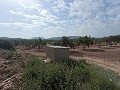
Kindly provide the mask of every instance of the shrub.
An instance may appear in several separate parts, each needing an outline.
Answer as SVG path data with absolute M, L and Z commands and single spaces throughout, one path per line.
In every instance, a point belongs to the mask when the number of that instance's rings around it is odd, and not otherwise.
M 73 60 L 69 60 L 64 62 L 58 63 L 45 63 L 41 60 L 36 57 L 33 57 L 28 60 L 28 61 L 24 66 L 24 73 L 22 77 L 22 86 L 23 90 L 81 90 L 79 89 L 84 90 L 118 90 L 120 89 L 114 81 L 110 81 L 104 74 L 101 76 L 98 75 L 98 69 L 90 65 L 86 64 L 86 62 L 82 60 L 79 62 Z
M 2 49 L 15 50 L 14 46 L 12 42 L 8 40 L 0 40 L 0 48 Z

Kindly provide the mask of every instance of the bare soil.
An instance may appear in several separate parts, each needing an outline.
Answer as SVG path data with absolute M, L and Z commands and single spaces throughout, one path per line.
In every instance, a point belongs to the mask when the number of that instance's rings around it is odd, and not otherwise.
M 83 50 L 80 48 L 74 49 L 76 50 L 71 50 L 70 53 L 73 59 L 74 58 L 80 59 L 78 58 L 84 59 L 88 62 L 90 63 L 94 63 L 94 64 L 98 65 L 107 69 L 110 69 L 114 71 L 119 74 L 120 74 L 120 46 L 114 46 L 112 47 L 108 46 L 104 46 L 100 48 L 99 48 L 95 46 L 92 47 L 88 48 L 87 48 L 84 50 Z
M 14 53 L 10 51 L 2 50 L 0 50 L 0 90 L 12 90 L 13 86 L 13 83 L 14 81 L 19 82 L 20 76 L 21 71 L 22 71 L 20 67 L 22 66 L 20 66 L 21 64 L 20 63 L 25 61 L 25 56 L 21 54 L 18 54 L 14 52 Z

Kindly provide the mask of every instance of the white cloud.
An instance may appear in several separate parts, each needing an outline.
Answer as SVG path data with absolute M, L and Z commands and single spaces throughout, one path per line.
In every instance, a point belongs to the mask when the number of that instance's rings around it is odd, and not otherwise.
M 53 7 L 54 12 L 58 12 L 63 11 L 68 9 L 67 4 L 64 0 L 56 0 L 54 3 L 52 9 Z
M 52 0 L 45 0 L 46 2 L 50 2 Z
M 10 18 L 12 18 L 12 20 L 8 19 L 7 23 L 2 22 L 1 20 L 0 25 L 0 26 L 4 26 L 16 29 L 17 30 L 27 31 L 28 30 L 32 32 L 33 31 L 35 35 L 45 35 L 47 38 L 50 34 L 50 36 L 54 36 L 73 35 L 79 35 L 96 34 L 98 31 L 99 29 L 99 33 L 102 32 L 106 32 L 107 30 L 111 30 L 110 32 L 115 29 L 117 32 L 120 22 L 120 0 L 77 0 L 69 1 L 69 3 L 65 2 L 65 0 L 18 0 L 14 0 L 17 1 L 18 5 L 16 8 L 11 8 L 7 11 L 9 11 L 9 14 L 14 14 L 9 17 Z
M 30 15 L 24 14 L 23 16 L 30 19 L 38 19 L 39 17 L 40 16 L 34 15 Z
M 38 9 L 41 5 L 36 2 L 37 1 L 29 0 L 17 0 L 18 4 L 25 9 Z
M 38 19 L 40 17 L 36 15 L 31 15 L 25 14 L 22 12 L 16 12 L 12 10 L 8 11 L 12 14 L 13 14 L 17 15 L 22 16 L 29 19 Z
M 43 9 L 40 13 L 42 14 L 40 15 L 46 16 L 48 13 L 48 11 Z
M 79 19 L 78 23 L 82 21 L 84 23 L 81 25 L 80 26 L 84 25 L 84 27 L 88 27 L 89 28 L 91 26 L 98 26 L 102 24 L 111 23 L 113 23 L 117 21 L 119 24 L 118 19 L 118 17 L 120 21 L 120 19 L 118 15 L 120 15 L 120 9 L 119 4 L 120 6 L 120 1 L 116 1 L 116 2 L 112 0 L 105 0 L 107 1 L 103 0 L 75 0 L 72 2 L 68 4 L 70 5 L 69 12 L 69 17 L 78 17 Z M 73 22 L 76 23 L 78 22 Z
M 16 12 L 12 10 L 9 10 L 9 11 L 11 14 L 20 15 L 23 13 L 21 12 Z

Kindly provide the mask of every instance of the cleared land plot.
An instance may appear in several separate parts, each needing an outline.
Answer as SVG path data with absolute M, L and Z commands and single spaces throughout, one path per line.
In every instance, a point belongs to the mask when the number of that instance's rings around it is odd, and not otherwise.
M 80 59 L 78 58 L 86 59 L 88 62 L 93 63 L 100 66 L 105 67 L 103 68 L 114 70 L 115 72 L 120 74 L 120 46 L 112 46 L 114 47 L 107 46 L 103 46 L 100 48 L 97 47 L 97 46 L 93 46 L 89 48 L 85 47 L 87 48 L 84 50 L 82 50 L 82 47 L 77 48 L 75 49 L 71 49 L 70 51 L 70 55 L 73 59 L 74 58 Z M 40 51 L 36 49 L 26 50 L 17 49 L 17 52 L 20 53 L 28 53 L 34 55 L 40 56 L 44 56 L 44 58 L 46 54 L 45 53 L 45 48 L 41 49 Z

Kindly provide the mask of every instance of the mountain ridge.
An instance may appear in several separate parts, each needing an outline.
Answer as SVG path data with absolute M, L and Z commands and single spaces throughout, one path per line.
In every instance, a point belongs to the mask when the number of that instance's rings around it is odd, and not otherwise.
M 53 37 L 49 38 L 39 37 L 33 37 L 29 39 L 34 39 L 32 40 L 36 39 L 40 39 L 39 38 L 47 40 L 61 40 L 63 36 L 59 37 Z M 7 39 L 17 40 L 26 39 L 24 38 L 16 38 L 4 37 L 0 37 L 0 39 L 6 40 Z M 71 39 L 74 39 L 82 37 L 83 36 L 65 36 Z

